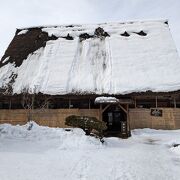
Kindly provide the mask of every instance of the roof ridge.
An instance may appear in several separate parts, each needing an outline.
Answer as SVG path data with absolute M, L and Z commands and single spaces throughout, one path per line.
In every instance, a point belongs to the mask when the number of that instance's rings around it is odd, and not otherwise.
M 46 28 L 50 28 L 65 27 L 85 26 L 98 25 L 113 24 L 126 24 L 139 23 L 154 22 L 167 22 L 170 20 L 166 19 L 148 19 L 144 20 L 131 20 L 125 21 L 119 22 L 121 21 L 108 22 L 92 23 L 73 23 L 53 25 L 44 25 L 24 27 L 16 28 L 19 30 L 32 29 L 41 28 L 39 29 Z

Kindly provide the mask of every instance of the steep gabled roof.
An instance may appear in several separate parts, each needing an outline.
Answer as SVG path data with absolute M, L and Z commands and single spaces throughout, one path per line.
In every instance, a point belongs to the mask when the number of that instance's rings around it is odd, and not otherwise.
M 160 92 L 166 92 L 180 90 L 180 60 L 175 46 L 170 33 L 167 21 L 147 21 L 141 22 L 114 23 L 86 25 L 80 25 L 37 27 L 18 29 L 15 36 L 4 55 L 0 63 L 0 88 L 9 89 L 14 93 L 20 94 L 25 89 L 31 92 L 40 92 L 46 94 L 60 95 L 72 93 L 77 94 L 127 94 L 133 92 L 143 92 L 147 91 Z

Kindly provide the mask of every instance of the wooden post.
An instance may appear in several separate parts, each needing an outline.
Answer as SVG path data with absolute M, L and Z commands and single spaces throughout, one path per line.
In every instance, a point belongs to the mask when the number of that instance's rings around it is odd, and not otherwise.
M 100 104 L 100 109 L 99 116 L 99 120 L 102 121 L 102 104 Z
M 126 109 L 120 104 L 117 105 L 127 114 L 127 109 Z
M 102 109 L 102 114 L 109 106 L 110 108 L 111 104 L 107 104 L 109 105 L 106 105 L 106 107 Z
M 158 107 L 157 100 L 157 95 L 156 98 L 156 109 Z
M 174 108 L 176 108 L 176 100 L 174 96 Z
M 134 103 L 136 109 L 137 105 L 136 98 L 134 100 L 135 105 Z
M 69 110 L 71 107 L 71 101 L 69 97 L 68 101 L 69 99 Z
M 129 112 L 129 104 L 127 104 L 127 129 L 128 135 L 130 135 L 130 131 L 131 131 L 130 127 L 130 123 Z
M 35 96 L 35 94 L 33 94 L 31 98 L 32 98 L 32 111 L 34 108 Z
M 117 105 L 126 113 L 127 119 L 127 136 L 130 136 L 131 134 L 130 129 L 131 131 L 130 127 L 130 123 L 129 112 L 129 104 L 127 104 L 125 108 L 120 104 Z
M 11 109 L 11 98 L 9 101 L 9 109 Z
M 47 101 L 47 109 L 49 109 L 49 101 Z
M 89 109 L 91 109 L 91 105 L 90 102 L 91 104 L 90 100 L 89 98 L 89 105 L 88 103 Z

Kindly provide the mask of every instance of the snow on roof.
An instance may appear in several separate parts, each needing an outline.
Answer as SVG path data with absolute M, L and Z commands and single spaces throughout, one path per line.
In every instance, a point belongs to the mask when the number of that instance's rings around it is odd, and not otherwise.
M 25 34 L 29 31 L 27 30 L 21 30 L 18 34 L 18 35 Z
M 109 97 L 101 96 L 103 97 L 98 97 L 95 99 L 95 103 L 118 103 L 119 101 L 117 98 L 113 97 Z
M 180 60 L 177 51 L 170 33 L 168 24 L 164 21 L 146 21 L 142 22 L 112 23 L 86 25 L 58 26 L 56 27 L 41 27 L 42 31 L 48 33 L 49 36 L 54 35 L 58 39 L 47 41 L 45 46 L 28 55 L 27 60 L 26 58 L 18 68 L 14 63 L 8 63 L 0 68 L 0 87 L 5 87 L 11 79 L 13 74 L 17 75 L 12 85 L 13 93 L 20 93 L 24 88 L 29 89 L 29 92 L 40 92 L 45 94 L 60 95 L 72 93 L 89 94 L 93 93 L 98 94 L 127 94 L 133 92 L 146 92 L 144 91 L 163 92 L 174 91 L 180 89 Z M 108 36 L 101 38 L 94 36 L 94 30 L 99 27 L 103 28 Z M 89 37 L 83 40 L 79 38 L 83 33 L 87 33 Z M 62 38 L 66 36 L 72 37 L 70 39 Z M 27 33 L 22 36 L 26 36 Z

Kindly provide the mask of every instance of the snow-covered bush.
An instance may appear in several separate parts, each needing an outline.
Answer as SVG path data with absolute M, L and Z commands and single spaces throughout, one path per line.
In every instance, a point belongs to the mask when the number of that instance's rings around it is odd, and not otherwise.
M 86 134 L 86 135 L 90 135 L 90 132 L 91 134 L 92 130 L 94 130 L 98 133 L 95 134 L 99 136 L 99 137 L 103 137 L 103 132 L 106 128 L 107 129 L 106 123 L 102 121 L 99 121 L 97 118 L 93 117 L 83 116 L 79 116 L 71 115 L 73 116 L 68 116 L 66 119 L 65 124 L 69 126 L 80 128 L 84 130 Z

